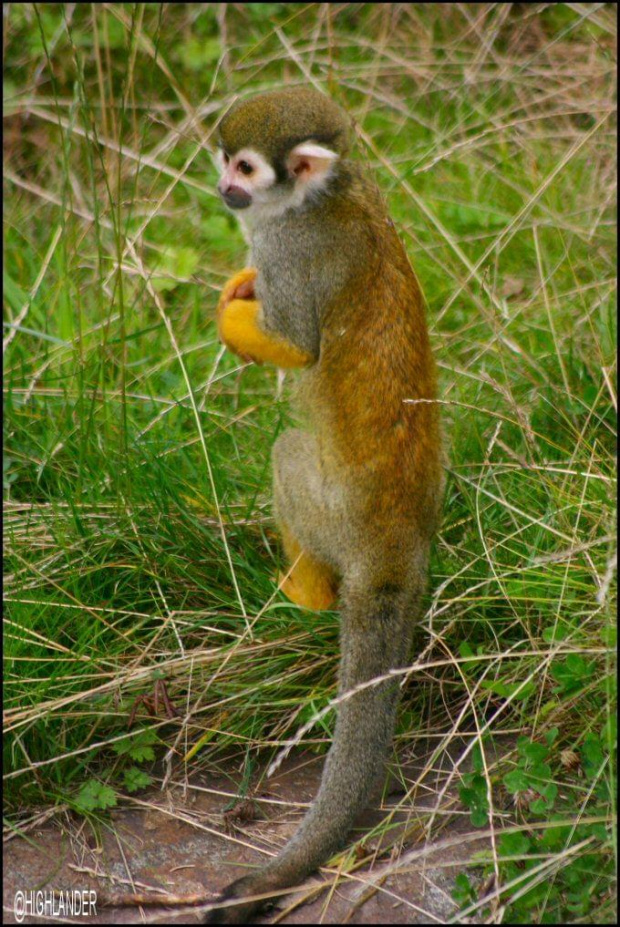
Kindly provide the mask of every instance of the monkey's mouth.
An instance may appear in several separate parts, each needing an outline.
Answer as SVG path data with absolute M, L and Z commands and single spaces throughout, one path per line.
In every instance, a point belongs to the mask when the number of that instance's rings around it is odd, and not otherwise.
M 226 205 L 231 209 L 235 210 L 247 208 L 251 205 L 252 201 L 251 195 L 241 188 L 232 186 L 223 191 L 219 189 L 219 192 Z

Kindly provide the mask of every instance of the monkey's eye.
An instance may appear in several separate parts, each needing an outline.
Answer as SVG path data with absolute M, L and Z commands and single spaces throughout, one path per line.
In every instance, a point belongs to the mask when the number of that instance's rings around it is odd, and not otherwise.
M 222 155 L 223 157 L 223 161 L 225 165 L 229 165 L 228 164 L 230 160 L 229 155 L 225 152 L 224 151 Z
M 253 173 L 254 169 L 251 164 L 243 160 L 239 162 L 237 167 L 239 171 L 243 174 L 247 176 Z

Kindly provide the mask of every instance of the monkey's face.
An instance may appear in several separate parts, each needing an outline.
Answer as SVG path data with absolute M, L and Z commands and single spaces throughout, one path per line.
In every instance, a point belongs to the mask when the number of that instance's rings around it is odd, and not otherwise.
M 218 159 L 221 175 L 217 188 L 225 204 L 232 210 L 245 210 L 244 217 L 251 218 L 253 223 L 260 219 L 272 218 L 291 208 L 299 208 L 308 196 L 324 188 L 334 168 L 339 155 L 309 139 L 295 146 L 283 156 L 276 158 L 272 165 L 262 153 L 250 148 L 244 148 L 232 154 L 222 147 L 218 151 Z
M 243 149 L 232 156 L 222 149 L 218 149 L 218 158 L 221 176 L 217 188 L 219 193 L 227 206 L 232 210 L 247 209 L 258 199 L 272 187 L 276 179 L 274 170 L 260 154 L 250 149 Z

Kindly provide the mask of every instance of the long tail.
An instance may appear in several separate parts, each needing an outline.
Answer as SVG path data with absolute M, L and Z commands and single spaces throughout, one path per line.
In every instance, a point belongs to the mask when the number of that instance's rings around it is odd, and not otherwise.
M 397 678 L 364 689 L 340 703 L 333 743 L 325 764 L 320 788 L 315 800 L 299 828 L 279 856 L 258 871 L 233 882 L 218 900 L 223 901 L 276 891 L 296 884 L 326 861 L 345 844 L 347 835 L 358 814 L 363 811 L 383 770 L 386 753 L 392 739 L 400 683 Z M 372 590 L 351 590 L 344 595 L 345 605 L 341 618 L 341 655 L 339 694 L 344 693 L 361 684 L 406 664 L 419 604 L 396 587 L 390 585 Z M 250 902 L 213 909 L 207 917 L 207 924 L 249 924 L 264 902 Z

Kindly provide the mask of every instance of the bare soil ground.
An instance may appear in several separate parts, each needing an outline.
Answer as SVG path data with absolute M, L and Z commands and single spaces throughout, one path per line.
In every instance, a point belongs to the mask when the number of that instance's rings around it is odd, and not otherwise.
M 178 781 L 173 777 L 166 790 L 152 788 L 118 809 L 98 829 L 67 811 L 22 835 L 5 841 L 3 890 L 4 922 L 15 923 L 14 900 L 16 891 L 91 889 L 97 892 L 97 915 L 87 919 L 92 923 L 200 922 L 202 910 L 229 881 L 277 850 L 289 838 L 318 786 L 323 759 L 305 752 L 289 758 L 256 799 L 226 813 L 234 789 L 230 782 L 240 780 L 237 767 L 227 777 Z M 459 910 L 451 896 L 455 878 L 475 853 L 490 846 L 487 838 L 477 837 L 458 803 L 456 785 L 442 798 L 437 838 L 425 839 L 425 828 L 437 794 L 419 795 L 413 803 L 392 787 L 380 813 L 377 807 L 369 809 L 358 823 L 366 831 L 378 822 L 388 806 L 394 808 L 395 851 L 378 853 L 382 846 L 371 838 L 364 844 L 368 860 L 336 884 L 334 869 L 326 869 L 291 894 L 281 899 L 260 922 L 289 924 L 330 923 L 447 923 Z M 424 760 L 418 759 L 414 766 L 402 767 L 411 782 Z M 24 923 L 48 922 L 49 918 L 26 917 Z M 438 782 L 445 780 L 446 768 L 438 771 Z M 188 899 L 198 902 L 193 907 L 181 902 Z

